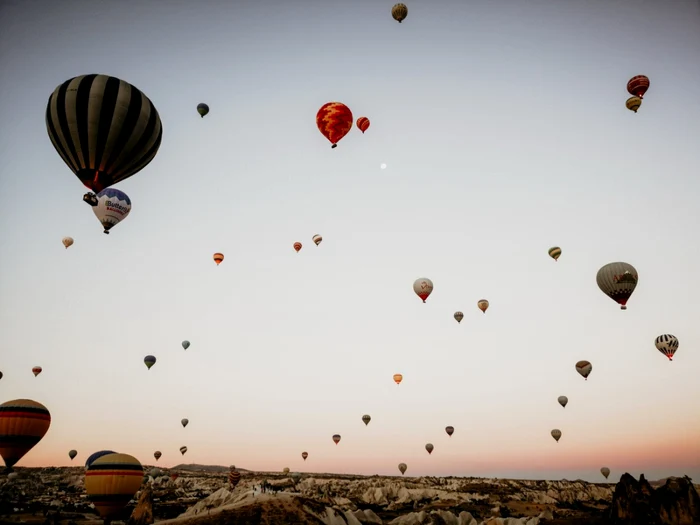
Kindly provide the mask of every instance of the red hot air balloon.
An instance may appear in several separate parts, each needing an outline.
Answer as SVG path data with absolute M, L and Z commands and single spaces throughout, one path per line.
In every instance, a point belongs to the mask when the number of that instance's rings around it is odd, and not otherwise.
M 366 130 L 370 127 L 370 120 L 366 117 L 361 117 L 357 119 L 356 125 L 360 131 L 364 134 Z
M 293 246 L 295 251 L 298 253 L 302 248 L 302 244 L 299 242 L 295 242 Z
M 630 79 L 627 85 L 627 89 L 630 94 L 638 97 L 642 100 L 644 95 L 650 86 L 650 82 L 648 77 L 644 75 L 637 75 Z
M 42 371 L 42 367 L 38 366 L 36 366 L 32 368 L 32 371 L 35 377 L 39 375 Z
M 319 110 L 316 117 L 316 123 L 319 130 L 332 144 L 332 148 L 336 147 L 338 142 L 349 132 L 353 124 L 353 116 L 351 111 L 345 104 L 338 102 L 330 102 L 323 105 Z

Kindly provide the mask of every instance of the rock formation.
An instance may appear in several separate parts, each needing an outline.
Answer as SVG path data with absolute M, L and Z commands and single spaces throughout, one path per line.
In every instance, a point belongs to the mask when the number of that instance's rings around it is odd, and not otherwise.
M 642 474 L 638 482 L 629 474 L 625 472 L 615 488 L 610 513 L 611 522 L 616 525 L 693 525 L 700 522 L 700 498 L 690 478 L 668 478 L 661 487 L 654 489 Z

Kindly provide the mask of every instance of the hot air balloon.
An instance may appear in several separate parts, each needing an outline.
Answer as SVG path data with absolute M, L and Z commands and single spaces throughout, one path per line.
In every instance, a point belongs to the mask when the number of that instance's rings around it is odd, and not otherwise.
M 302 243 L 299 242 L 295 242 L 293 245 L 294 250 L 298 253 L 302 248 Z
M 137 459 L 131 455 L 112 453 L 103 456 L 95 460 L 88 468 L 85 474 L 85 490 L 89 499 L 94 505 L 101 517 L 106 521 L 117 516 L 129 502 L 140 488 L 144 477 L 143 467 Z
M 561 248 L 556 246 L 551 248 L 548 251 L 549 256 L 553 258 L 556 262 L 560 256 L 562 252 Z
M 600 471 L 607 480 L 608 478 L 610 473 L 610 469 L 606 467 L 602 467 L 600 470 Z
M 155 451 L 154 454 L 154 458 L 158 461 L 162 455 L 161 451 Z
M 9 470 L 42 439 L 50 427 L 51 419 L 49 411 L 43 404 L 27 399 L 16 399 L 0 404 L 0 453 L 8 470 Z
M 351 130 L 353 123 L 353 116 L 351 110 L 345 105 L 339 102 L 328 102 L 321 107 L 318 112 L 316 118 L 316 123 L 319 130 L 332 144 L 332 148 L 336 148 L 338 142 Z
M 217 266 L 224 260 L 224 255 L 221 253 L 215 253 L 213 256 L 213 258 Z
M 74 450 L 70 450 L 68 454 L 71 460 L 73 460 L 77 455 L 77 451 L 73 449 Z
M 460 323 L 464 316 L 463 312 L 459 311 L 458 311 L 454 313 L 454 317 L 457 322 Z
M 189 422 L 190 421 L 186 418 L 183 418 L 181 421 L 183 428 L 187 426 Z
M 454 427 L 452 426 L 447 426 L 445 429 L 446 433 L 451 437 L 451 436 L 454 432 Z
M 562 435 L 562 432 L 558 429 L 553 429 L 551 432 L 551 436 L 558 442 Z
M 301 474 L 299 472 L 295 472 L 291 474 L 291 477 L 293 481 L 295 484 L 299 482 L 301 478 Z
M 393 379 L 398 386 L 402 381 L 403 378 L 402 374 L 394 374 L 393 377 Z
M 32 368 L 32 372 L 36 378 L 42 371 L 42 367 L 38 366 L 36 366 Z
M 62 239 L 62 243 L 66 249 L 75 243 L 72 237 L 65 237 Z
M 433 284 L 431 280 L 427 278 L 419 278 L 414 281 L 413 286 L 414 291 L 423 301 L 425 303 L 427 299 L 433 291 Z
M 2 379 L 3 375 L 2 371 L 1 373 L 0 371 L 0 379 Z
M 391 13 L 393 18 L 400 23 L 407 17 L 408 10 L 406 5 L 402 3 L 396 3 L 392 8 Z
M 480 299 L 477 304 L 479 309 L 484 313 L 486 313 L 486 311 L 489 307 L 489 301 L 485 299 Z
M 341 439 L 341 436 L 338 434 L 334 434 L 332 438 L 335 444 L 337 445 Z
M 366 130 L 370 127 L 370 120 L 366 117 L 361 117 L 357 119 L 356 125 L 360 131 L 364 134 Z
M 362 416 L 362 420 L 365 424 L 367 426 L 371 420 L 371 416 L 367 414 L 366 414 Z
M 156 359 L 155 356 L 149 355 L 148 355 L 144 358 L 144 362 L 149 370 L 156 363 Z
M 106 75 L 90 74 L 71 78 L 57 87 L 49 98 L 46 111 L 46 127 L 51 142 L 62 159 L 86 187 L 96 193 L 132 176 L 147 166 L 157 154 L 162 138 L 162 125 L 157 111 L 152 102 L 138 89 L 125 81 Z M 84 195 L 84 200 L 94 206 L 97 202 L 93 193 Z
M 238 472 L 235 468 L 235 467 L 230 469 L 228 476 L 228 480 L 232 490 L 233 489 L 239 484 L 239 483 L 241 479 L 241 475 L 239 471 Z
M 308 456 L 308 452 L 304 451 L 301 455 L 304 461 L 306 460 Z
M 312 239 L 312 240 L 316 245 L 317 246 L 321 243 L 323 239 L 321 235 L 317 234 L 315 234 Z
M 126 194 L 115 188 L 107 188 L 96 195 L 97 204 L 92 208 L 95 215 L 103 226 L 105 234 L 109 234 L 109 230 L 125 219 L 129 215 L 131 208 L 131 203 L 130 199 Z
M 583 377 L 587 380 L 587 378 L 590 374 L 592 370 L 592 365 L 589 361 L 581 360 L 576 363 L 575 367 L 577 372 Z
M 655 341 L 656 348 L 670 360 L 671 362 L 673 357 L 679 346 L 679 340 L 674 336 L 670 334 L 665 334 L 657 337 Z
M 434 449 L 434 448 L 433 444 L 429 443 L 428 442 L 425 446 L 425 448 L 430 455 Z
M 111 450 L 103 450 L 94 453 L 89 456 L 86 461 L 85 465 L 86 469 L 96 460 L 99 458 L 109 454 L 113 454 L 117 453 Z
M 205 103 L 199 103 L 197 107 L 197 112 L 200 114 L 201 118 L 202 118 L 208 114 L 210 110 L 209 111 L 209 106 Z
M 404 475 L 407 469 L 407 465 L 404 463 L 400 463 L 398 466 L 398 468 L 402 475 Z
M 285 467 L 284 469 L 283 467 L 283 473 L 285 474 L 289 474 L 290 470 L 290 468 L 289 467 Z
M 642 105 L 642 99 L 638 97 L 631 97 L 626 100 L 626 105 L 627 109 L 636 113 L 641 105 Z
M 563 407 L 567 407 L 566 406 L 568 403 L 568 398 L 565 396 L 559 396 L 558 399 L 559 404 Z
M 186 446 L 181 446 L 179 450 L 180 450 L 181 454 L 184 455 L 187 451 L 188 450 Z
M 642 99 L 644 95 L 650 86 L 650 82 L 648 77 L 644 75 L 636 75 L 629 80 L 627 85 L 627 89 L 630 94 L 639 98 Z
M 624 262 L 613 262 L 601 267 L 597 273 L 596 280 L 599 287 L 603 292 L 620 305 L 622 310 L 627 310 L 626 306 L 627 302 L 633 293 L 638 283 L 638 273 L 632 265 Z
M 190 346 L 190 342 L 186 340 L 185 340 L 181 343 L 183 348 L 183 349 L 187 350 Z

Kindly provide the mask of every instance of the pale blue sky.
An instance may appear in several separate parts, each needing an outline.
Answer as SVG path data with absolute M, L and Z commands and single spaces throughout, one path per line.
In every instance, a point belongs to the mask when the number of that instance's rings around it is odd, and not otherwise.
M 656 478 L 679 473 L 700 477 L 700 405 L 698 307 L 700 116 L 700 8 L 694 0 L 527 0 L 412 1 L 404 24 L 390 18 L 391 1 L 76 1 L 25 1 L 0 4 L 0 195 L 0 328 L 2 332 L 0 401 L 26 396 L 46 404 L 54 418 L 49 434 L 19 465 L 68 464 L 67 450 L 78 448 L 78 460 L 104 447 L 132 454 L 148 464 L 157 448 L 166 467 L 180 462 L 179 446 L 189 446 L 184 461 L 267 469 L 395 474 L 402 460 L 414 474 L 601 479 L 599 467 Z M 113 75 L 132 83 L 152 99 L 165 127 L 159 154 L 145 170 L 116 186 L 131 197 L 132 212 L 108 237 L 81 197 L 85 190 L 51 146 L 43 120 L 47 99 L 57 84 L 88 72 Z M 337 99 L 372 122 L 364 136 L 355 128 L 333 150 L 314 125 L 319 106 Z M 619 260 L 634 264 L 641 279 L 625 313 L 599 291 L 594 278 L 600 265 Z M 651 86 L 637 115 L 625 109 L 626 81 L 637 73 L 650 76 Z M 672 364 L 654 348 L 654 338 L 665 332 L 678 336 L 681 346 Z M 425 305 L 413 294 L 412 282 L 420 276 L 432 279 L 436 288 Z M 578 359 L 589 359 L 595 367 L 587 383 L 573 369 Z M 553 244 L 564 250 L 557 264 L 546 255 Z M 475 306 L 482 296 L 492 303 L 485 316 Z M 197 103 L 208 103 L 212 113 L 200 120 Z M 148 353 L 159 360 L 149 372 L 142 361 Z M 564 432 L 558 445 L 548 434 L 553 427 Z M 211 259 L 217 250 L 227 257 L 218 268 Z M 68 234 L 76 241 L 68 251 L 59 242 Z M 556 404 L 559 394 L 570 397 L 566 410 Z M 466 314 L 460 326 L 451 318 L 456 309 Z M 318 248 L 310 240 L 316 232 L 325 238 Z M 398 388 L 391 379 L 396 371 L 405 376 Z M 45 369 L 36 380 L 30 372 L 35 364 Z M 365 412 L 374 418 L 367 428 L 360 420 Z M 422 448 L 429 441 L 436 446 L 431 457 Z

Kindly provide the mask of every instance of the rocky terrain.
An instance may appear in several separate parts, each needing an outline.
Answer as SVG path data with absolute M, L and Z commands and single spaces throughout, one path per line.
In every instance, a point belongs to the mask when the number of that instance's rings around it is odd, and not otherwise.
M 348 476 L 328 474 L 304 474 L 296 485 L 288 475 L 240 470 L 242 481 L 232 492 L 227 485 L 227 467 L 205 467 L 180 465 L 172 469 L 147 467 L 143 486 L 121 516 L 125 523 L 146 525 L 154 522 L 186 525 L 243 524 L 408 525 L 435 524 L 458 525 L 580 525 L 612 524 L 649 525 L 692 524 L 696 518 L 700 521 L 700 506 L 695 486 L 685 478 L 669 478 L 656 490 L 642 478 L 639 482 L 625 474 L 619 484 L 594 484 L 581 481 L 541 481 L 471 478 Z M 16 468 L 17 476 L 0 475 L 0 523 L 69 524 L 102 523 L 83 491 L 84 468 L 80 467 L 65 468 Z

